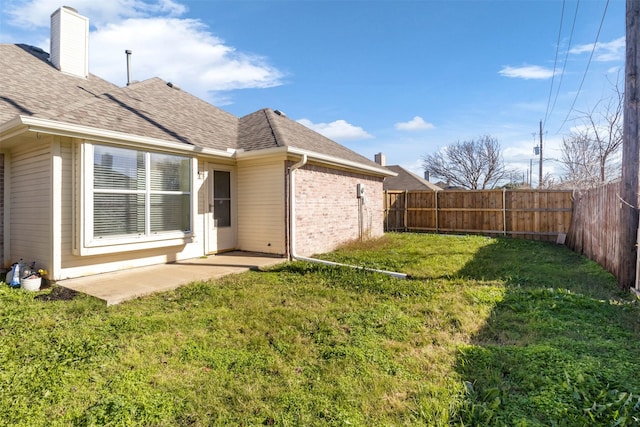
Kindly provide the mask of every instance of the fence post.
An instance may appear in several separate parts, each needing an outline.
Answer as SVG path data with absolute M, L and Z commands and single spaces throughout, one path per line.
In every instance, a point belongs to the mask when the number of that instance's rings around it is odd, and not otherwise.
M 506 190 L 507 189 L 503 188 L 502 197 L 503 219 L 503 236 L 505 236 L 506 238 L 507 232 L 506 213 Z
M 622 162 L 621 198 L 623 203 L 620 210 L 622 224 L 620 232 L 619 246 L 620 270 L 618 278 L 619 285 L 626 290 L 633 288 L 638 289 L 638 240 L 639 220 L 637 207 L 640 201 L 638 191 L 640 186 L 639 179 L 639 166 L 640 142 L 638 138 L 640 134 L 640 109 L 638 103 L 640 96 L 638 85 L 638 74 L 640 70 L 640 44 L 638 40 L 640 33 L 640 2 L 633 0 L 626 0 L 626 49 L 623 127 Z
M 439 206 L 438 202 L 439 198 L 439 191 L 434 191 L 435 203 L 435 225 L 436 233 L 439 233 Z
M 388 202 L 387 197 L 388 199 L 388 194 L 387 190 L 383 190 L 384 196 L 384 200 L 383 207 L 385 224 L 384 225 L 384 231 L 388 231 L 389 225 L 389 220 L 388 216 L 389 216 Z
M 405 190 L 404 195 L 404 207 L 403 218 L 403 222 L 404 232 L 408 231 L 408 225 L 407 227 L 408 221 L 407 222 L 408 212 L 408 190 Z

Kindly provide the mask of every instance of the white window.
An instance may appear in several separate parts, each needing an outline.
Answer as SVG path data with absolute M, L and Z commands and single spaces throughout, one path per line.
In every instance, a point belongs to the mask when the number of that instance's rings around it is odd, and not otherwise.
M 192 178 L 191 167 L 192 161 L 190 157 L 111 146 L 86 143 L 84 151 L 84 196 L 83 211 L 84 241 L 82 246 L 88 248 L 184 238 L 192 232 Z M 111 252 L 132 248 L 121 248 L 112 250 L 84 251 L 85 254 Z

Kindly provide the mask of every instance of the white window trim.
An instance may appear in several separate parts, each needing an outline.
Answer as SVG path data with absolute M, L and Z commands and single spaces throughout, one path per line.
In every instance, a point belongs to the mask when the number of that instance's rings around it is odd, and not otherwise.
M 190 192 L 191 208 L 190 219 L 191 231 L 179 231 L 151 233 L 149 229 L 149 220 L 145 224 L 145 235 L 112 236 L 95 238 L 93 234 L 93 196 L 94 192 L 93 183 L 93 150 L 94 144 L 88 140 L 80 144 L 79 163 L 80 175 L 80 201 L 77 240 L 74 250 L 74 254 L 82 256 L 98 255 L 182 245 L 192 242 L 195 237 L 193 231 L 197 209 L 196 195 L 194 194 L 195 184 L 195 170 L 197 170 L 197 159 L 191 157 L 190 179 L 191 187 Z M 135 147 L 129 147 L 133 150 L 143 151 L 148 158 L 152 150 L 148 150 Z M 148 216 L 150 207 L 148 198 L 150 193 L 146 192 L 146 199 L 145 207 Z M 150 177 L 150 171 L 147 167 L 146 178 L 148 184 Z M 132 194 L 138 192 L 132 190 Z

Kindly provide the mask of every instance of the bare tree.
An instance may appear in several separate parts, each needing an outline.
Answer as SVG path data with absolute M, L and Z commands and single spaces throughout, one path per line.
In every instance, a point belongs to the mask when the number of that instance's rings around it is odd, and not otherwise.
M 562 178 L 563 182 L 578 188 L 589 188 L 619 178 L 621 172 L 618 157 L 622 145 L 623 123 L 623 107 L 624 95 L 615 84 L 614 95 L 607 101 L 606 105 L 602 105 L 603 101 L 598 102 L 593 109 L 582 113 L 579 126 L 575 127 L 571 134 L 563 139 L 562 154 L 561 162 L 564 166 L 566 173 Z
M 562 184 L 558 182 L 557 177 L 552 174 L 547 172 L 548 173 L 545 173 L 542 180 L 543 184 L 540 188 L 547 189 L 558 189 L 563 188 Z
M 562 177 L 562 183 L 566 186 L 577 188 L 588 188 L 596 186 L 600 180 L 599 165 L 598 154 L 591 138 L 585 131 L 574 132 L 568 137 L 563 137 L 561 162 L 565 169 L 565 173 Z
M 461 142 L 451 145 L 436 153 L 423 156 L 423 167 L 433 176 L 444 180 L 449 184 L 469 189 L 488 189 L 496 187 L 499 183 L 507 178 L 509 172 L 504 165 L 500 145 L 496 138 L 486 135 L 473 140 Z

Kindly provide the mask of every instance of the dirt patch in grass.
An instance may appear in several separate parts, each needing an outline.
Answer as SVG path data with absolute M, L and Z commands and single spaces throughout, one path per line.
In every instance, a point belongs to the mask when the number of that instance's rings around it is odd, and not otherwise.
M 46 301 L 69 301 L 73 299 L 81 293 L 73 290 L 58 286 L 51 286 L 51 292 L 45 294 L 41 294 L 35 297 L 35 299 Z

